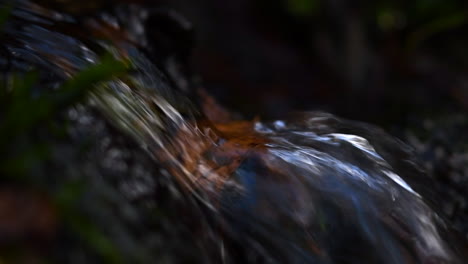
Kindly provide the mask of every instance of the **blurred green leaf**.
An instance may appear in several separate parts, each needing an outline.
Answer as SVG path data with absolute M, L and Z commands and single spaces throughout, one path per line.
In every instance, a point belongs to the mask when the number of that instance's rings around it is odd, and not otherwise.
M 0 7 L 0 30 L 4 28 L 3 27 L 5 23 L 9 17 L 11 13 L 12 7 L 13 7 L 11 3 L 8 3 L 2 7 Z
M 407 50 L 411 51 L 427 39 L 436 34 L 458 27 L 468 22 L 468 12 L 462 10 L 462 12 L 450 14 L 435 20 L 424 25 L 417 30 L 412 33 L 408 38 L 407 43 Z
M 111 240 L 106 236 L 93 224 L 92 219 L 87 218 L 79 208 L 79 204 L 83 196 L 88 189 L 87 182 L 83 181 L 74 181 L 76 182 L 71 182 L 62 186 L 58 193 L 54 196 L 59 209 L 61 217 L 65 220 L 66 225 L 92 249 L 102 257 L 105 263 L 114 264 L 124 263 L 123 258 Z
M 20 133 L 25 133 L 32 127 L 46 120 L 59 113 L 62 109 L 80 101 L 86 96 L 89 89 L 98 84 L 109 80 L 126 72 L 128 67 L 126 62 L 120 61 L 108 56 L 107 56 L 98 64 L 93 65 L 76 74 L 73 78 L 66 82 L 56 91 L 44 91 L 42 94 L 34 96 L 32 90 L 39 77 L 36 73 L 30 73 L 23 76 L 14 76 L 11 81 L 12 85 L 10 95 L 7 87 L 3 87 L 4 93 L 6 104 L 3 109 L 3 121 L 0 125 L 1 136 L 0 141 L 11 140 L 11 138 Z
M 9 176 L 10 178 L 18 180 L 29 172 L 35 166 L 41 163 L 48 158 L 50 154 L 49 145 L 44 143 L 38 143 L 28 147 L 28 148 L 15 155 L 10 155 L 4 158 L 0 163 L 0 173 Z
M 457 1 L 451 0 L 418 0 L 413 3 L 415 9 L 413 12 L 416 16 L 420 18 L 443 17 L 449 15 L 458 10 L 461 4 Z
M 103 57 L 100 63 L 91 66 L 81 71 L 71 79 L 62 85 L 58 93 L 54 95 L 56 101 L 61 105 L 67 105 L 81 99 L 92 86 L 119 76 L 125 73 L 129 67 L 127 62 L 115 59 L 110 55 L 108 55 Z
M 286 0 L 287 2 L 287 7 L 289 11 L 290 12 L 294 15 L 297 16 L 310 16 L 314 14 L 319 8 L 320 3 L 319 0 Z
M 64 213 L 69 213 L 70 210 L 72 210 L 72 206 L 80 197 L 84 191 L 86 186 L 85 182 L 83 181 L 74 181 L 70 182 L 67 182 L 69 183 L 63 185 L 60 189 L 55 195 L 55 200 L 59 209 Z
M 377 22 L 380 28 L 384 31 L 388 31 L 393 30 L 404 27 L 405 23 L 405 18 L 402 12 L 396 9 L 392 8 L 381 8 L 377 10 Z

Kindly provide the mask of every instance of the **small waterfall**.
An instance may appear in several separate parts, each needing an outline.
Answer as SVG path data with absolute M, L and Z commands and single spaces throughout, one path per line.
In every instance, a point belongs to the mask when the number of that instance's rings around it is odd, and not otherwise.
M 19 1 L 5 29 L 6 39 L 4 45 L 8 53 L 11 71 L 27 71 L 33 67 L 39 70 L 43 85 L 40 92 L 45 93 L 89 65 L 98 63 L 101 53 L 110 53 L 117 58 L 128 60 L 131 66 L 129 75 L 109 82 L 91 90 L 87 106 L 100 111 L 107 120 L 139 145 L 184 191 L 183 195 L 192 196 L 206 209 L 206 219 L 195 221 L 206 221 L 212 232 L 220 232 L 219 249 L 225 263 L 250 261 L 258 263 L 259 258 L 268 263 L 463 263 L 458 254 L 461 249 L 451 238 L 448 224 L 427 199 L 418 186 L 429 183 L 410 149 L 378 128 L 365 124 L 341 119 L 332 115 L 318 112 L 302 113 L 283 120 L 268 121 L 209 120 L 198 105 L 185 93 L 175 88 L 174 83 L 147 52 L 147 41 L 144 37 L 144 23 L 137 17 L 123 18 L 109 14 L 99 17 L 79 17 L 47 9 L 26 1 Z

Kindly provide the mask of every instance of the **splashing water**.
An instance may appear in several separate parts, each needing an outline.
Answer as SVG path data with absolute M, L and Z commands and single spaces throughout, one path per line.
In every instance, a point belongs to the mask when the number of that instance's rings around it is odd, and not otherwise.
M 4 44 L 11 57 L 11 69 L 26 70 L 31 65 L 42 68 L 41 75 L 44 79 L 65 80 L 88 65 L 99 62 L 99 52 L 108 51 L 118 58 L 125 58 L 131 61 L 133 68 L 132 74 L 92 90 L 89 105 L 98 109 L 119 129 L 133 138 L 185 190 L 184 195 L 195 196 L 207 210 L 206 218 L 196 221 L 207 221 L 214 232 L 220 232 L 219 250 L 224 263 L 411 263 L 461 263 L 458 245 L 452 240 L 445 222 L 428 203 L 420 185 L 429 184 L 407 147 L 373 126 L 341 119 L 325 113 L 312 112 L 273 122 L 224 120 L 215 122 L 203 117 L 183 92 L 177 90 L 145 52 L 145 37 L 142 16 L 91 18 L 79 19 L 70 15 L 51 11 L 26 1 L 20 1 L 4 31 L 9 40 Z M 56 87 L 55 83 L 46 83 L 44 87 Z M 123 19 L 117 25 L 112 19 Z M 125 28 L 134 30 L 126 33 Z

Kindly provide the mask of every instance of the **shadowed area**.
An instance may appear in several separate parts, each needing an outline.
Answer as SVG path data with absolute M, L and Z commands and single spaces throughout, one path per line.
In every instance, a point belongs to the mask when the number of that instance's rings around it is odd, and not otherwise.
M 245 120 L 225 109 L 208 94 L 188 64 L 193 31 L 191 25 L 179 14 L 167 8 L 145 8 L 126 3 L 109 6 L 106 1 L 76 5 L 51 1 L 16 1 L 7 13 L 1 37 L 2 94 L 0 110 L 2 151 L 0 201 L 0 262 L 12 263 L 51 262 L 104 263 L 407 263 L 462 263 L 468 254 L 466 240 L 462 231 L 453 228 L 441 205 L 446 204 L 439 196 L 438 183 L 426 174 L 415 152 L 408 146 L 374 126 L 321 112 L 301 112 L 272 121 L 259 119 Z

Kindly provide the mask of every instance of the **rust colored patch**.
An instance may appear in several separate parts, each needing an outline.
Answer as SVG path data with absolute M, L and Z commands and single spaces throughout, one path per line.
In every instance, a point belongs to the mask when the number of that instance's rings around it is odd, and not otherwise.
M 311 251 L 316 255 L 318 256 L 322 256 L 322 258 L 325 254 L 319 247 L 315 241 L 309 240 L 308 242 L 308 246 Z
M 222 123 L 212 123 L 206 120 L 198 123 L 198 127 L 200 131 L 205 131 L 203 135 L 181 129 L 171 141 L 171 144 L 163 150 L 154 150 L 158 155 L 158 159 L 166 164 L 169 171 L 183 186 L 187 187 L 191 190 L 201 190 L 205 193 L 216 195 L 223 188 L 224 184 L 247 156 L 252 155 L 261 155 L 266 150 L 265 145 L 268 141 L 254 130 L 254 121 L 234 121 Z M 214 133 L 207 133 L 206 131 L 211 131 Z
M 211 96 L 207 93 L 205 89 L 199 88 L 197 92 L 200 98 L 201 103 L 201 107 L 203 112 L 209 121 L 217 123 L 226 123 L 231 121 L 234 119 L 230 112 L 228 111 L 217 102 L 216 99 Z
M 57 216 L 56 211 L 49 198 L 42 194 L 32 191 L 14 188 L 4 188 L 0 190 L 0 244 L 7 244 L 13 242 L 27 242 L 32 239 L 37 239 L 42 241 L 51 239 L 54 235 L 57 227 Z

